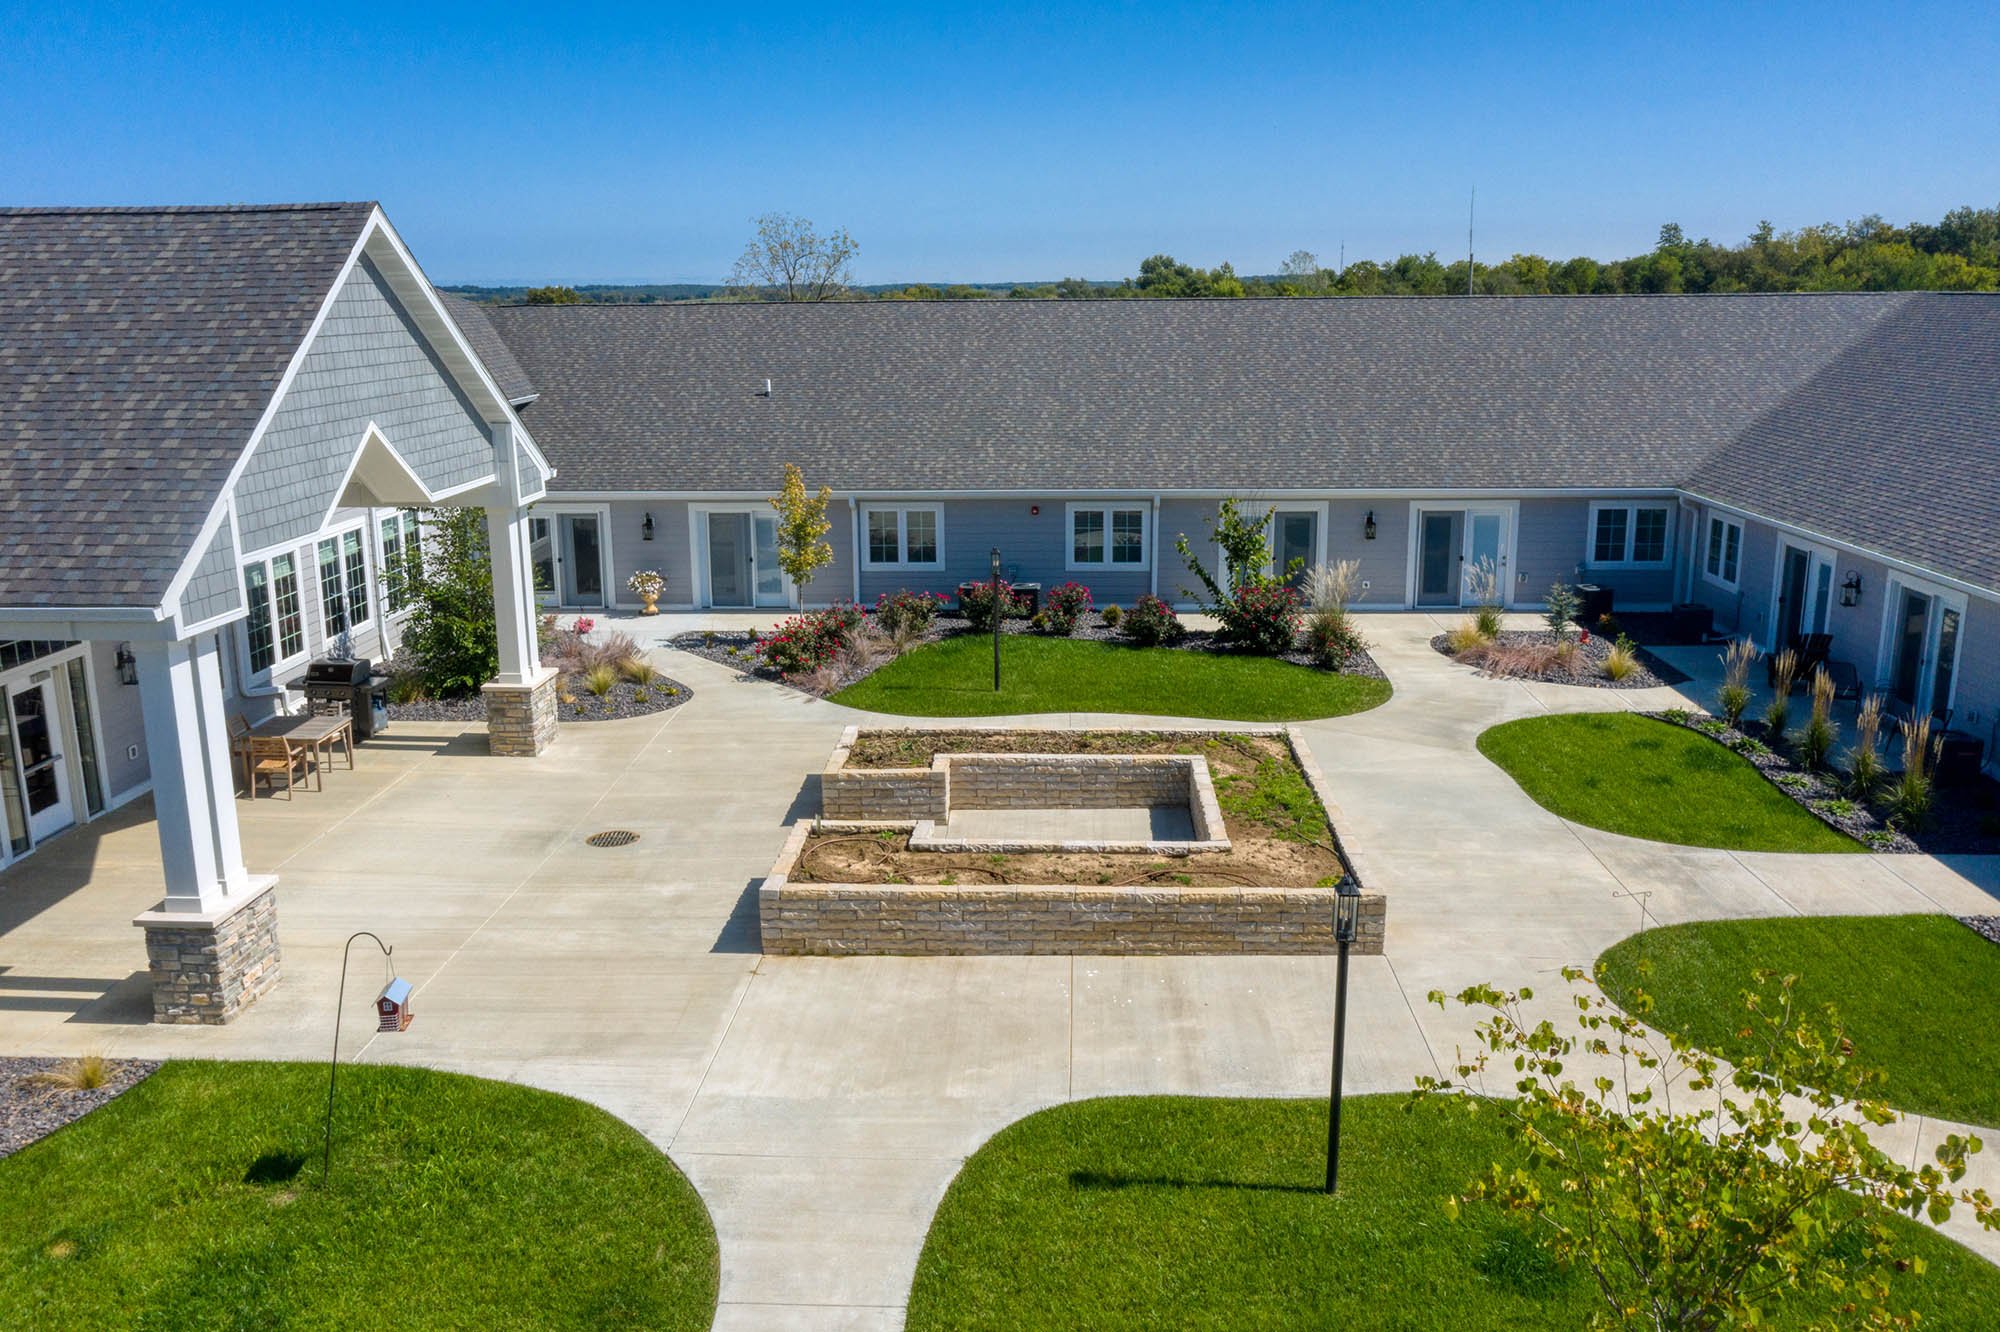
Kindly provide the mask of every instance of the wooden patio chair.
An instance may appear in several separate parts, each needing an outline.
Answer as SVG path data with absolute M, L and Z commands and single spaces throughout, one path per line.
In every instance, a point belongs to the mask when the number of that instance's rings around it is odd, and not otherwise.
M 246 771 L 249 776 L 249 796 L 254 800 L 259 778 L 276 794 L 278 776 L 284 777 L 284 797 L 289 800 L 299 779 L 314 769 L 309 749 L 295 745 L 283 736 L 257 736 L 252 734 L 246 742 Z

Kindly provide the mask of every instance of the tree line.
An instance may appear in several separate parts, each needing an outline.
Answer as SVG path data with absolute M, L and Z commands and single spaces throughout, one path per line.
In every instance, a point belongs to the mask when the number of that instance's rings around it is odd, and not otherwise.
M 756 219 L 758 230 L 725 286 L 682 297 L 666 288 L 583 288 L 478 289 L 473 298 L 521 301 L 531 304 L 630 303 L 640 289 L 644 300 L 876 300 L 1288 298 L 1388 295 L 1578 295 L 1901 290 L 2000 291 L 2000 207 L 1951 209 L 1936 223 L 1891 224 L 1878 215 L 1780 232 L 1767 220 L 1737 245 L 1688 237 L 1678 223 L 1663 224 L 1652 251 L 1613 260 L 1516 254 L 1498 263 L 1441 259 L 1433 252 L 1329 266 L 1310 250 L 1294 250 L 1275 275 L 1239 275 L 1229 261 L 1207 269 L 1159 253 L 1142 260 L 1135 275 L 1113 281 L 1066 277 L 1056 282 L 1019 284 L 904 284 L 862 288 L 852 284 L 851 263 L 859 247 L 844 229 L 820 234 L 808 220 L 775 214 Z

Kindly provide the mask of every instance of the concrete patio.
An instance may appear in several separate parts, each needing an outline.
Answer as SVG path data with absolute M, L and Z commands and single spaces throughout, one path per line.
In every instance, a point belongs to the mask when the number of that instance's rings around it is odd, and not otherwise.
M 587 1098 L 638 1126 L 689 1174 L 713 1212 L 723 1251 L 721 1329 L 897 1328 L 929 1216 L 965 1155 L 1019 1115 L 1065 1100 L 1116 1093 L 1324 1095 L 1333 963 L 1324 958 L 763 958 L 757 950 L 755 888 L 794 820 L 817 810 L 816 774 L 845 726 L 871 718 L 663 649 L 654 660 L 696 691 L 689 705 L 639 721 L 565 725 L 557 746 L 537 761 L 493 759 L 478 728 L 401 723 L 315 793 L 241 805 L 249 867 L 278 875 L 285 980 L 228 1028 L 152 1026 L 135 914 L 160 895 L 157 847 L 143 804 L 69 834 L 0 878 L 0 1051 L 323 1060 L 329 1047 L 342 940 L 365 928 L 396 945 L 394 969 L 415 984 L 416 1024 L 404 1035 L 375 1036 L 367 999 L 379 984 L 380 958 L 356 949 L 343 1044 L 363 1059 L 430 1065 L 527 1083 Z M 1485 680 L 1428 649 L 1440 619 L 1402 613 L 1362 617 L 1397 693 L 1382 709 L 1305 727 L 1340 806 L 1339 825 L 1366 880 L 1391 894 L 1387 955 L 1356 960 L 1346 1086 L 1351 1092 L 1396 1091 L 1449 1062 L 1464 1021 L 1424 1003 L 1425 992 L 1480 982 L 1541 984 L 1650 921 L 1834 912 L 1992 912 L 2000 895 L 2000 859 L 1759 855 L 1663 846 L 1578 827 L 1541 810 L 1472 747 L 1490 724 L 1540 713 L 1686 704 L 1673 690 L 1617 691 Z M 583 838 L 613 827 L 639 832 L 635 845 L 600 851 Z M 1089 727 L 1120 719 L 1063 714 L 1034 724 Z M 1977 1174 L 2000 1190 L 2000 1162 L 1990 1152 Z M 662 616 L 641 642 L 692 625 Z

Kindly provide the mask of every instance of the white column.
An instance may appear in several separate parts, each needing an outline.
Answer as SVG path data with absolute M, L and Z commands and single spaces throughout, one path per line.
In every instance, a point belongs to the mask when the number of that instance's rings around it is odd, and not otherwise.
M 243 863 L 219 658 L 212 635 L 193 642 L 134 643 L 156 817 L 166 882 L 165 911 L 206 912 L 225 908 L 250 890 L 249 879 Z
M 522 509 L 492 507 L 485 510 L 493 581 L 499 653 L 497 683 L 518 685 L 533 683 L 541 671 L 536 634 L 536 619 L 532 583 L 529 576 L 527 517 Z

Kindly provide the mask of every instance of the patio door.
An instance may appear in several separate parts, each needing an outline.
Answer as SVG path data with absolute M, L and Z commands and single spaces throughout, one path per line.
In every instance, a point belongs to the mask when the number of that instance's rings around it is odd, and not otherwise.
M 710 607 L 783 607 L 789 604 L 789 590 L 778 562 L 777 514 L 746 511 L 710 511 L 706 515 Z
M 604 539 L 604 515 L 598 510 L 556 511 L 530 518 L 530 556 L 538 605 L 577 608 L 601 608 L 607 606 Z
M 13 686 L 8 692 L 8 705 L 18 763 L 17 779 L 30 842 L 35 843 L 77 822 L 65 756 L 61 749 L 59 716 L 49 676 Z
M 1511 508 L 1495 506 L 1420 510 L 1416 532 L 1416 605 L 1420 607 L 1451 607 L 1474 604 L 1484 599 L 1475 587 L 1475 571 L 1483 569 L 1491 574 L 1493 599 L 1501 605 L 1509 604 L 1511 588 Z
M 1421 514 L 1418 541 L 1418 573 L 1416 605 L 1421 606 L 1456 606 L 1459 602 L 1464 515 L 1461 510 L 1425 511 Z
M 1316 510 L 1280 510 L 1274 514 L 1274 572 L 1296 587 L 1318 560 L 1318 533 L 1319 515 Z
M 1889 693 L 1894 701 L 1910 712 L 1945 717 L 1950 712 L 1962 626 L 1963 608 L 1931 593 L 1892 583 L 1893 596 L 1889 634 Z
M 1780 576 L 1775 624 L 1776 634 L 1771 648 L 1780 651 L 1796 642 L 1805 630 L 1809 571 L 1812 558 L 1808 550 L 1788 545 L 1784 547 Z

